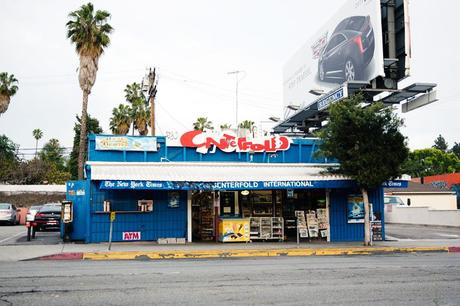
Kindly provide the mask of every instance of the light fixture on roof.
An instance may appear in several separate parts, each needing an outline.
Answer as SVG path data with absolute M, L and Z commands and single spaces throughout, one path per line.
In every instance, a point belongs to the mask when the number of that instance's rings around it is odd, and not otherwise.
M 274 122 L 277 122 L 281 120 L 279 119 L 281 118 L 277 117 L 271 116 L 273 117 L 269 117 L 269 121 L 270 120 Z
M 288 105 L 287 108 L 291 110 L 297 111 L 300 107 L 297 105 Z
M 319 96 L 323 94 L 324 94 L 324 90 L 320 89 L 311 89 L 309 92 L 309 93 L 314 95 Z

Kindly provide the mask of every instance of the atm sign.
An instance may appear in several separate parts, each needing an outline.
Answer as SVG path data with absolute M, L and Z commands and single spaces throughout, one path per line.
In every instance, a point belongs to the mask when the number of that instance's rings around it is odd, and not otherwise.
M 136 240 L 141 240 L 141 232 L 123 232 L 123 240 L 125 241 Z

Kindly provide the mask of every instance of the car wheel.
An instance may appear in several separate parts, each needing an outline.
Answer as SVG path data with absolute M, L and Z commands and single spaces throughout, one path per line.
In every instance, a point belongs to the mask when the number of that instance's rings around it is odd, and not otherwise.
M 347 59 L 345 63 L 344 70 L 344 77 L 345 81 L 353 81 L 357 79 L 357 68 L 353 60 L 351 59 Z
M 326 80 L 325 79 L 325 75 L 324 66 L 322 62 L 319 67 L 319 79 L 322 81 Z

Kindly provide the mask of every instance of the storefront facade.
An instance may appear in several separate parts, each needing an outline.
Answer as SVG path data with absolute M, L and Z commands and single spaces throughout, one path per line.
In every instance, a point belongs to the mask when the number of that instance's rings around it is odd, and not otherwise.
M 326 169 L 337 164 L 317 156 L 318 139 L 291 139 L 280 136 L 268 136 L 263 139 L 231 136 L 207 136 L 198 131 L 192 131 L 181 136 L 180 143 L 167 144 L 164 137 L 146 137 L 103 135 L 89 135 L 88 160 L 86 167 L 86 180 L 67 182 L 67 199 L 74 203 L 71 239 L 92 242 L 104 242 L 109 240 L 110 224 L 112 219 L 112 241 L 166 241 L 173 242 L 210 241 L 276 241 L 295 240 L 301 231 L 302 237 L 311 240 L 344 241 L 359 241 L 363 239 L 364 229 L 359 202 L 359 190 L 353 180 L 342 176 L 327 174 Z M 383 187 L 369 192 L 375 218 L 381 222 L 381 236 L 384 237 L 383 202 Z M 404 183 L 393 181 L 393 185 L 404 187 Z

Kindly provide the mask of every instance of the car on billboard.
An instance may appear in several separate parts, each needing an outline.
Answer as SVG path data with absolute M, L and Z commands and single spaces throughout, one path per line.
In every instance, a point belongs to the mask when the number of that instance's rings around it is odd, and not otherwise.
M 344 19 L 337 25 L 322 51 L 318 61 L 318 76 L 321 81 L 330 81 L 338 83 L 345 81 L 362 80 L 366 77 L 362 74 L 372 59 L 374 54 L 375 44 L 374 32 L 370 20 L 370 16 L 352 16 Z

